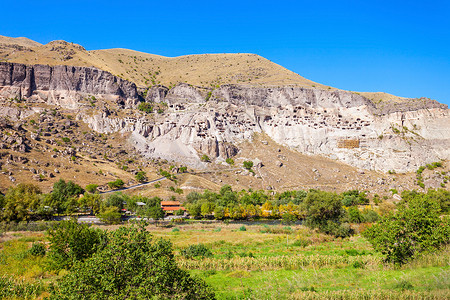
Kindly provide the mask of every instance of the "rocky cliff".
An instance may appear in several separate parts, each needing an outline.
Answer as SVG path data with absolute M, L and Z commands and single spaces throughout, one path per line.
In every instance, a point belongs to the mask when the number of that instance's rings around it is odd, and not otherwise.
M 85 117 L 85 121 L 100 132 L 129 131 L 133 132 L 131 139 L 137 148 L 147 156 L 182 161 L 198 167 L 201 154 L 222 160 L 237 153 L 241 141 L 251 140 L 254 133 L 265 133 L 278 143 L 308 154 L 323 155 L 362 168 L 386 171 L 393 170 L 399 172 L 415 170 L 426 163 L 450 158 L 450 114 L 446 106 L 435 101 L 423 99 L 410 99 L 405 104 L 385 103 L 381 106 L 375 104 L 366 98 L 355 93 L 343 91 L 329 91 L 300 88 L 260 88 L 226 85 L 212 91 L 183 84 L 169 90 L 163 87 L 153 87 L 147 97 L 148 102 L 167 102 L 169 110 L 162 116 L 154 114 L 151 121 L 144 117 L 132 119 L 108 118 L 104 116 Z
M 264 133 L 276 142 L 306 154 L 326 156 L 360 168 L 385 171 L 392 170 L 399 172 L 412 171 L 425 164 L 442 159 L 450 160 L 450 113 L 446 106 L 430 99 L 410 99 L 399 102 L 376 103 L 356 93 L 338 90 L 313 89 L 298 87 L 261 88 L 238 85 L 224 85 L 215 89 L 179 84 L 170 89 L 163 86 L 154 86 L 146 92 L 146 100 L 150 106 L 159 107 L 158 112 L 142 112 L 134 108 L 139 100 L 135 85 L 101 70 L 90 68 L 61 66 L 51 67 L 0 63 L 0 98 L 24 98 L 31 104 L 36 101 L 76 110 L 77 117 L 99 133 L 127 132 L 128 141 L 146 157 L 173 160 L 197 167 L 207 166 L 199 159 L 204 153 L 218 163 L 238 153 L 240 142 L 252 140 L 255 133 Z M 8 111 L 19 119 L 28 117 L 34 109 L 23 112 L 16 108 L 9 106 Z M 98 95 L 98 101 L 93 105 L 82 105 L 81 97 L 86 95 Z
M 127 107 L 132 107 L 138 102 L 138 96 L 135 84 L 114 76 L 108 72 L 93 68 L 84 67 L 64 66 L 30 65 L 12 63 L 0 62 L 0 95 L 4 98 L 16 98 L 20 99 L 24 98 L 37 101 L 43 101 L 49 104 L 55 104 L 70 108 L 77 108 L 77 101 L 79 98 L 87 95 L 105 95 L 114 96 L 118 104 Z

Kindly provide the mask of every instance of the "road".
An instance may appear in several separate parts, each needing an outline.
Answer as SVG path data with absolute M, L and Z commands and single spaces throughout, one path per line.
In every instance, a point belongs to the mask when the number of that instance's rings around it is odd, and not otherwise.
M 166 177 L 162 177 L 157 179 L 147 182 L 143 183 L 142 183 L 135 185 L 127 187 L 121 189 L 117 189 L 103 192 L 100 192 L 100 194 L 106 194 L 111 193 L 118 192 L 126 190 L 134 189 L 139 187 L 144 186 L 157 182 L 167 179 Z

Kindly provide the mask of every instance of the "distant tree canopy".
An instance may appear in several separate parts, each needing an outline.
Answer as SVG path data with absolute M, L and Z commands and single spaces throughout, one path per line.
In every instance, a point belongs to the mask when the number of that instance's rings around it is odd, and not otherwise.
M 30 184 L 24 184 L 22 183 L 14 187 L 9 188 L 4 197 L 2 201 L 3 203 L 3 218 L 7 221 L 17 221 L 30 220 L 38 218 L 45 213 L 44 204 L 40 201 L 41 191 L 37 186 Z
M 66 183 L 62 178 L 53 185 L 53 191 L 46 195 L 44 201 L 45 205 L 50 207 L 57 213 L 69 213 L 73 212 L 77 208 L 79 195 L 85 193 L 82 187 L 77 184 L 71 181 Z
M 150 233 L 143 228 L 129 227 L 121 227 L 114 231 L 106 232 L 105 244 L 89 257 L 80 263 L 73 266 L 69 273 L 63 277 L 55 287 L 50 299 L 216 299 L 213 291 L 200 279 L 192 276 L 186 271 L 180 269 L 175 260 L 170 242 L 161 239 L 154 241 Z

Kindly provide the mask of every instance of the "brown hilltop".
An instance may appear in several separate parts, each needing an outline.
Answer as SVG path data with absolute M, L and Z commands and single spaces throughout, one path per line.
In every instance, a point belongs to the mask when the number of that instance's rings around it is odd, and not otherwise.
M 208 54 L 188 55 L 176 57 L 167 57 L 126 49 L 109 49 L 88 51 L 80 45 L 63 41 L 53 41 L 45 45 L 40 44 L 25 38 L 12 38 L 0 36 L 0 60 L 28 64 L 68 65 L 79 66 L 92 66 L 109 72 L 124 79 L 134 82 L 137 86 L 145 88 L 152 85 L 159 84 L 171 87 L 182 81 L 193 85 L 207 87 L 228 84 L 237 84 L 249 86 L 269 87 L 278 86 L 294 86 L 332 90 L 336 89 L 307 79 L 267 59 L 255 54 L 241 53 Z M 374 101 L 401 101 L 405 98 L 379 92 L 361 92 L 360 94 Z

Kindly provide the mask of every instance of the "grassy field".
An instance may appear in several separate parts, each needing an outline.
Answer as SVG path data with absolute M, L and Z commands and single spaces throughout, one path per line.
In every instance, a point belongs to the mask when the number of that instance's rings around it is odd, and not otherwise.
M 194 222 L 164 227 L 151 225 L 147 228 L 157 238 L 163 238 L 171 240 L 174 246 L 175 255 L 181 267 L 202 278 L 215 289 L 218 299 L 400 299 L 447 299 L 450 295 L 450 262 L 449 247 L 439 253 L 423 257 L 400 268 L 383 263 L 381 256 L 374 252 L 369 243 L 359 235 L 344 239 L 337 239 L 316 232 L 299 225 L 290 226 L 247 223 L 198 223 Z M 24 289 L 31 298 L 46 296 L 49 285 L 65 272 L 56 273 L 48 270 L 46 266 L 46 257 L 35 257 L 28 252 L 33 242 L 48 242 L 44 232 L 9 232 L 3 234 L 0 241 L 0 288 Z M 182 252 L 189 245 L 203 244 L 212 251 L 212 257 L 190 259 L 183 257 Z M 117 227 L 107 226 L 103 229 L 112 230 Z

